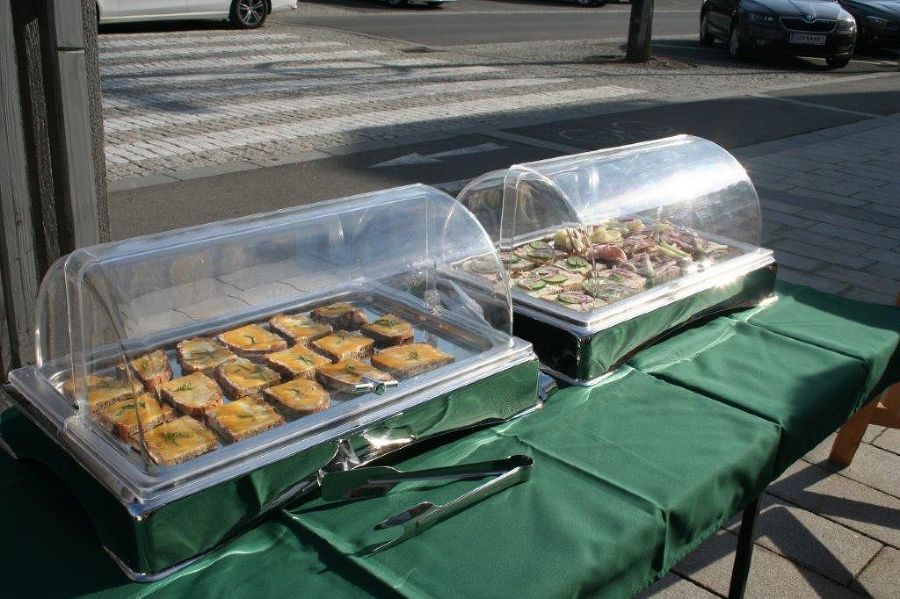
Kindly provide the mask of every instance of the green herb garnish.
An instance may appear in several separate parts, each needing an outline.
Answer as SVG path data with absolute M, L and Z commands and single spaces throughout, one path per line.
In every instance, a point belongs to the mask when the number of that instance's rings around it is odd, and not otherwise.
M 182 385 L 175 389 L 173 390 L 176 392 L 190 391 L 194 389 L 192 383 L 183 383 Z
M 192 434 L 187 432 L 181 431 L 172 431 L 168 432 L 161 433 L 164 442 L 178 446 L 178 439 L 183 439 L 192 437 Z
M 407 353 L 410 360 L 419 360 L 420 358 L 419 353 L 416 351 L 411 351 Z

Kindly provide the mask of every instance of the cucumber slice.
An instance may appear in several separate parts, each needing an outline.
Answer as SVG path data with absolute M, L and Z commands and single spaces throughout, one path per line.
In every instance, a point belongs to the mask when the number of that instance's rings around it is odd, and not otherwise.
M 545 287 L 547 283 L 542 280 L 538 279 L 524 279 L 517 282 L 518 286 L 524 289 L 531 291 L 536 291 L 541 289 Z
M 566 264 L 573 268 L 585 268 L 589 266 L 588 261 L 584 258 L 577 256 L 574 256 L 566 258 Z
M 558 285 L 564 283 L 569 279 L 564 275 L 560 274 L 551 275 L 542 277 L 542 280 L 549 284 Z

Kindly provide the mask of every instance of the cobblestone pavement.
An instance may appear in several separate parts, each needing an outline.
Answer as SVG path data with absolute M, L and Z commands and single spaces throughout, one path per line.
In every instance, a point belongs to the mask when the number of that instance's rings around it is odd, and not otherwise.
M 764 245 L 775 249 L 781 278 L 847 297 L 879 303 L 894 303 L 900 292 L 900 149 L 895 141 L 900 138 L 900 113 L 739 149 L 735 153 L 747 169 L 761 196 L 764 222 Z
M 619 53 L 618 44 L 573 41 L 432 49 L 317 28 L 272 24 L 259 31 L 208 30 L 100 35 L 100 47 L 109 180 L 152 175 L 173 175 L 200 167 L 240 163 L 264 166 L 307 151 L 343 145 L 402 139 L 473 127 L 498 128 L 515 121 L 573 116 L 704 96 L 758 92 L 789 85 L 834 80 L 835 74 L 815 69 L 799 72 L 778 66 L 685 63 L 672 60 L 649 67 L 610 63 L 602 57 Z

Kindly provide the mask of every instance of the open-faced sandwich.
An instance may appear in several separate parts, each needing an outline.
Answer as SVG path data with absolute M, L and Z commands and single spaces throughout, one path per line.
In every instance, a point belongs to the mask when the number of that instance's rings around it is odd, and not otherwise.
M 257 397 L 246 397 L 215 408 L 206 413 L 207 424 L 224 438 L 231 442 L 236 442 L 278 426 L 284 423 L 283 417 L 269 404 Z
M 347 302 L 336 302 L 331 304 L 314 308 L 311 313 L 313 317 L 320 322 L 330 325 L 334 330 L 341 329 L 346 329 L 353 330 L 368 322 L 368 318 L 364 312 L 358 308 Z
M 178 464 L 213 450 L 217 447 L 218 443 L 215 434 L 198 421 L 188 416 L 183 416 L 170 422 L 164 423 L 143 433 L 144 443 L 151 458 L 155 463 L 163 465 L 173 465 Z M 139 438 L 135 438 L 136 445 L 140 445 Z
M 330 395 L 317 381 L 298 378 L 282 384 L 271 387 L 264 392 L 265 397 L 285 413 L 294 417 L 306 415 L 322 411 L 328 408 L 330 404 Z
M 217 383 L 207 375 L 200 373 L 194 373 L 167 382 L 160 385 L 159 390 L 163 398 L 175 407 L 181 413 L 193 416 L 200 417 L 209 409 L 222 404 L 223 400 L 222 391 Z
M 280 375 L 274 370 L 266 366 L 256 363 L 244 358 L 236 358 L 217 367 L 216 376 L 227 396 L 234 400 L 249 396 L 257 396 L 266 388 L 280 382 Z
M 364 358 L 369 357 L 372 353 L 375 341 L 371 338 L 341 330 L 335 333 L 312 342 L 312 347 L 335 361 L 337 361 L 347 358 Z
M 179 361 L 183 372 L 187 374 L 196 372 L 211 373 L 222 363 L 235 357 L 234 353 L 217 342 L 211 339 L 203 337 L 199 337 L 179 342 L 176 347 Z
M 426 343 L 414 343 L 406 345 L 393 347 L 382 350 L 374 354 L 371 360 L 373 366 L 390 374 L 397 379 L 404 379 L 439 367 L 454 361 L 454 357 Z
M 160 349 L 139 356 L 133 359 L 129 363 L 130 369 L 140 380 L 146 388 L 151 390 L 156 389 L 158 385 L 171 379 L 173 374 L 166 352 Z
M 303 345 L 296 345 L 289 349 L 264 355 L 263 360 L 266 364 L 289 378 L 300 377 L 310 379 L 314 378 L 316 369 L 333 361 Z
M 413 327 L 407 322 L 392 314 L 387 314 L 362 327 L 362 331 L 381 345 L 396 345 L 413 342 L 414 334 Z
M 280 336 L 265 329 L 258 325 L 250 324 L 220 334 L 217 339 L 240 355 L 250 356 L 263 354 L 286 349 L 288 345 L 286 340 Z
M 367 379 L 386 382 L 394 380 L 392 376 L 356 358 L 349 358 L 320 368 L 317 373 L 318 380 L 328 388 L 347 393 L 356 393 L 358 385 L 365 384 Z
M 291 339 L 296 343 L 302 345 L 307 345 L 312 341 L 320 338 L 332 333 L 333 329 L 329 324 L 318 322 L 305 315 L 299 314 L 294 315 L 280 314 L 269 319 L 270 326 L 275 330 Z
M 107 376 L 90 374 L 85 377 L 85 381 L 88 407 L 92 410 L 104 407 L 118 400 L 129 398 L 144 392 L 144 388 L 139 381 L 129 379 L 123 376 Z M 75 385 L 73 380 L 69 379 L 63 385 L 63 393 L 71 400 L 75 401 Z
M 165 403 L 160 403 L 153 395 L 146 393 L 135 397 L 118 401 L 98 410 L 96 415 L 101 424 L 115 433 L 118 437 L 127 442 L 131 441 L 140 428 L 145 431 L 165 422 L 174 419 L 175 415 L 172 407 Z

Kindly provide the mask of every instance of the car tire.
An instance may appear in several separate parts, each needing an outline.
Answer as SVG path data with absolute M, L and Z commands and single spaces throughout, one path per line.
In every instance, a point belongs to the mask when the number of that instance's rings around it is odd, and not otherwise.
M 716 37 L 709 32 L 708 23 L 708 13 L 705 13 L 701 16 L 699 34 L 699 41 L 701 45 L 708 46 L 712 46 Z
M 233 0 L 231 7 L 229 19 L 230 23 L 235 27 L 241 29 L 254 29 L 259 27 L 265 22 L 268 12 L 268 7 L 265 0 Z
M 741 39 L 739 23 L 736 20 L 732 25 L 727 44 L 727 49 L 729 56 L 733 59 L 739 59 L 745 57 L 746 53 Z
M 826 61 L 827 65 L 832 68 L 844 68 L 849 64 L 850 60 L 850 56 L 844 56 L 840 57 L 834 56 L 827 56 Z

